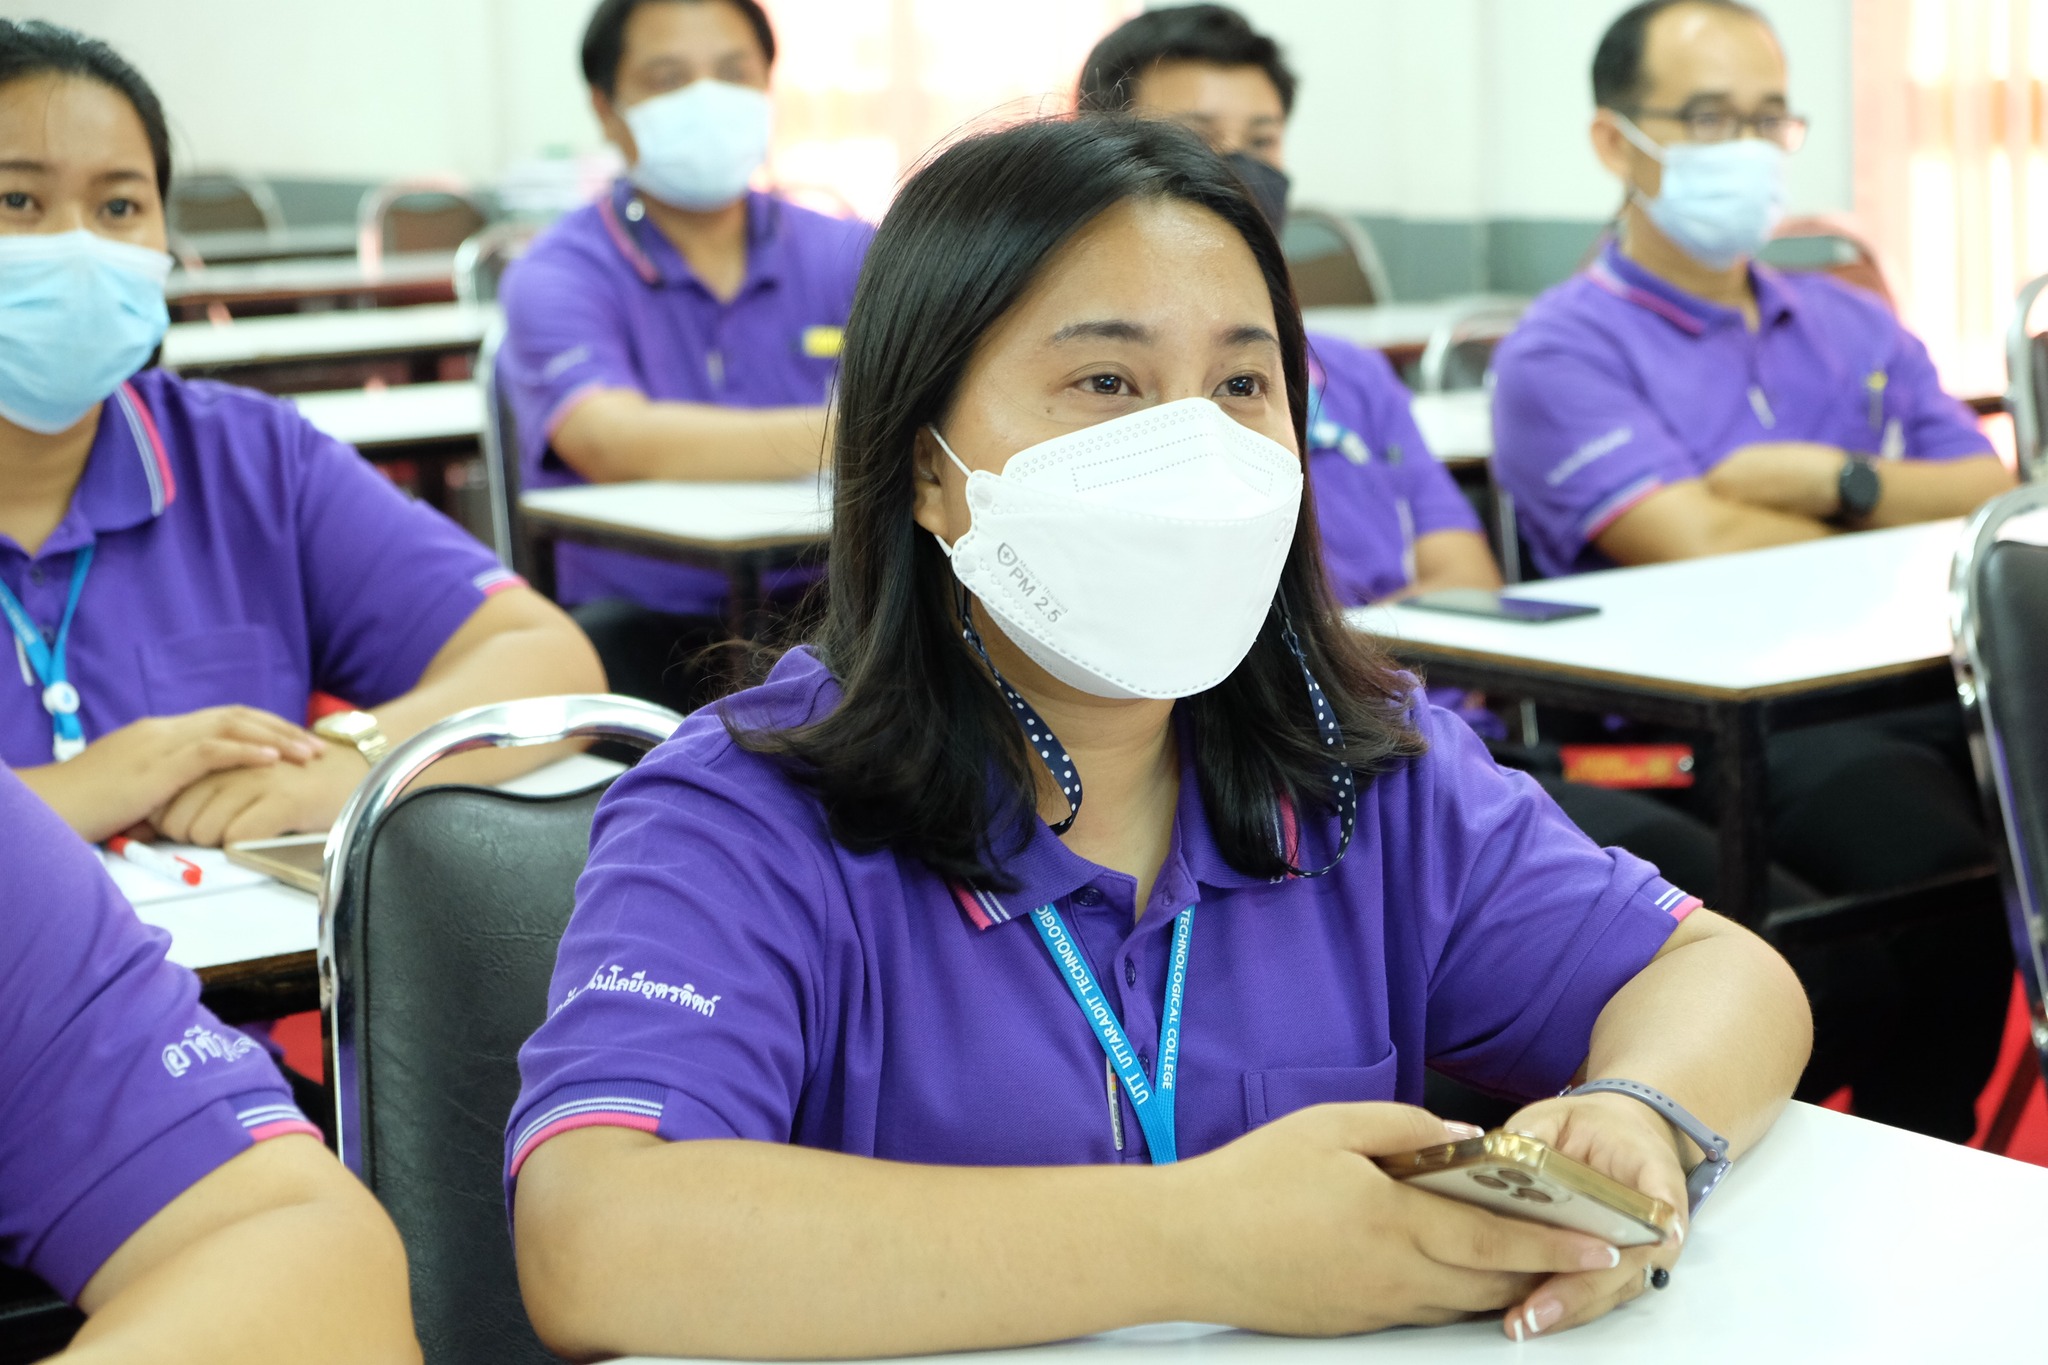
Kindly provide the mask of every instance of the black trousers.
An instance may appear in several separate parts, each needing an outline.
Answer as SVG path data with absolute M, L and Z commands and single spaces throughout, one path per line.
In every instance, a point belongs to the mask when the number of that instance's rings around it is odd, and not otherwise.
M 1816 1101 L 1847 1085 L 1859 1115 L 1950 1140 L 1967 1141 L 1976 1130 L 1974 1104 L 1994 1070 L 2010 995 L 2013 958 L 2000 906 L 1989 896 L 1959 902 L 1942 917 L 1903 928 L 1860 933 L 1848 922 L 1824 943 L 1786 953 L 1813 1001 L 1816 1029 L 1814 1054 L 1797 1094 Z M 1948 705 L 1782 733 L 1768 739 L 1769 829 L 1774 861 L 1766 891 L 1770 908 L 1785 908 L 1836 896 L 1885 890 L 1987 863 L 1991 857 L 1957 709 Z M 1712 756 L 1703 754 L 1698 787 L 1668 796 L 1605 790 L 1539 777 L 1549 793 L 1590 838 L 1634 851 L 1712 906 L 1718 889 L 1718 843 L 1711 826 Z

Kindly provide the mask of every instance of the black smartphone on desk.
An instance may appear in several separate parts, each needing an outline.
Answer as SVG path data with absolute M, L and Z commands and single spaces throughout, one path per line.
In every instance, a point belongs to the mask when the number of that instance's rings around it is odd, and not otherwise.
M 1557 602 L 1510 596 L 1497 591 L 1468 588 L 1454 588 L 1425 593 L 1404 599 L 1398 604 L 1436 611 L 1532 624 L 1597 615 L 1602 610 L 1598 606 Z

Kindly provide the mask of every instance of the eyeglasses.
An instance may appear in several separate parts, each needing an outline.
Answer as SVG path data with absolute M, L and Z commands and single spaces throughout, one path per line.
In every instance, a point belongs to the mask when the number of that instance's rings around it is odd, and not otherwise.
M 1681 123 L 1686 127 L 1688 140 L 1697 143 L 1720 143 L 1736 140 L 1747 128 L 1763 139 L 1778 144 L 1787 152 L 1797 152 L 1804 143 L 1810 125 L 1805 117 L 1788 113 L 1772 112 L 1746 116 L 1724 109 L 1640 109 L 1636 118 L 1655 118 Z

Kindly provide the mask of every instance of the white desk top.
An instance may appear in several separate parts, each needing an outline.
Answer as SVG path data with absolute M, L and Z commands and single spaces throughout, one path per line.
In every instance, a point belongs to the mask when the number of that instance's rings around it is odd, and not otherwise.
M 1424 438 L 1437 458 L 1447 464 L 1486 463 L 1494 450 L 1489 391 L 1480 388 L 1437 393 L 1417 393 L 1411 400 L 1412 414 Z
M 290 400 L 314 426 L 331 436 L 362 449 L 445 440 L 479 438 L 486 417 L 481 387 L 474 381 L 452 381 L 291 395 Z
M 1511 595 L 1600 606 L 1601 615 L 1542 624 L 1526 624 L 1444 614 L 1402 605 L 1360 608 L 1346 614 L 1352 625 L 1388 638 L 1716 694 L 1773 689 L 1927 664 L 1949 657 L 1948 575 L 1963 523 L 1953 520 L 1689 561 L 1585 574 L 1514 586 Z
M 162 363 L 171 369 L 313 360 L 359 355 L 459 349 L 479 345 L 498 312 L 497 305 L 468 305 L 456 303 L 296 314 L 238 319 L 224 324 L 201 321 L 171 324 L 163 344 Z
M 194 970 L 316 950 L 318 942 L 318 909 L 316 897 L 264 878 L 259 884 L 245 884 L 138 905 L 137 914 L 144 922 L 167 930 L 172 936 L 168 959 Z M 619 764 L 586 755 L 573 755 L 499 785 L 505 790 L 537 795 L 577 790 L 621 770 Z
M 829 482 L 804 479 L 793 481 L 748 483 L 638 482 L 535 490 L 521 496 L 524 511 L 656 542 L 704 549 L 733 551 L 818 541 L 829 535 L 831 514 Z
M 454 253 L 446 250 L 390 254 L 382 258 L 375 270 L 366 269 L 355 255 L 237 262 L 225 265 L 210 265 L 196 271 L 173 269 L 166 286 L 167 300 L 174 305 L 190 298 L 277 298 L 338 296 L 381 287 L 452 284 Z
M 1794 1104 L 1769 1137 L 1732 1172 L 1703 1213 L 1670 1285 L 1558 1339 L 1511 1343 L 1495 1319 L 1323 1341 L 1264 1337 L 1181 1323 L 1020 1350 L 922 1358 L 993 1365 L 1105 1365 L 1111 1355 L 1128 1355 L 1132 1365 L 1350 1365 L 1354 1362 L 1512 1362 L 1538 1359 L 1584 1365 L 1725 1365 L 1731 1362 L 1958 1361 L 1989 1351 L 2010 1359 L 2039 1358 L 2048 1170 L 1804 1105 Z
M 1359 306 L 1329 306 L 1304 309 L 1303 318 L 1307 331 L 1339 337 L 1363 348 L 1388 349 L 1424 346 L 1440 325 L 1479 307 L 1523 308 L 1530 302 L 1526 297 L 1496 294 L 1472 294 L 1425 302 L 1396 302 Z

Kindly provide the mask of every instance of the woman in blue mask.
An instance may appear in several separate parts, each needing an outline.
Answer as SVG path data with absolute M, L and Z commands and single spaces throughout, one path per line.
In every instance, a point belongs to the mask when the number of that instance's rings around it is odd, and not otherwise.
M 78 832 L 93 840 L 142 827 L 202 844 L 326 827 L 379 752 L 446 714 L 488 700 L 603 688 L 593 653 L 571 623 L 450 522 L 407 499 L 350 449 L 320 434 L 280 400 L 147 368 L 167 325 L 165 200 L 172 172 L 164 113 L 143 78 L 105 45 L 47 23 L 0 23 L 0 601 L 12 666 L 0 664 L 0 757 Z M 302 730 L 316 690 L 362 709 Z

